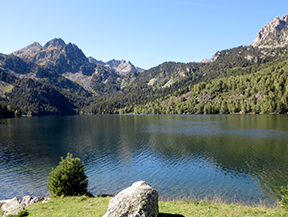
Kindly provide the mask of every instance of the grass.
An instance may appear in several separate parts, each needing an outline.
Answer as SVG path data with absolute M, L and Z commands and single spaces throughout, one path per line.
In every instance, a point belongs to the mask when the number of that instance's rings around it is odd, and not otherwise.
M 48 203 L 44 203 L 40 202 L 26 208 L 29 213 L 29 217 L 49 217 L 63 217 L 67 216 L 71 217 L 75 216 L 80 217 L 98 217 L 102 217 L 106 213 L 109 203 L 110 197 L 95 197 L 90 198 L 85 196 L 79 197 L 62 197 L 50 199 Z
M 261 206 L 258 207 L 244 206 L 230 204 L 216 203 L 210 203 L 206 201 L 197 202 L 197 201 L 173 201 L 169 202 L 159 202 L 159 210 L 162 216 L 192 216 L 217 216 L 221 217 L 228 216 L 288 216 L 288 212 L 286 210 L 279 208 L 269 208 Z
M 8 83 L 1 81 L 0 82 L 0 95 L 4 95 L 3 94 L 12 92 L 12 90 L 14 87 L 14 86 Z
M 160 217 L 164 217 L 203 216 L 271 216 L 288 216 L 288 211 L 279 207 L 269 208 L 260 205 L 250 206 L 243 206 L 223 203 L 220 201 L 209 202 L 204 200 L 202 201 L 170 201 L 166 202 L 160 201 L 159 206 Z M 29 217 L 91 217 L 100 217 L 106 213 L 109 201 L 112 197 L 97 197 L 91 198 L 84 196 L 79 197 L 62 197 L 50 199 L 48 203 L 39 202 L 26 208 L 29 214 Z M 4 214 L 0 212 L 0 216 Z

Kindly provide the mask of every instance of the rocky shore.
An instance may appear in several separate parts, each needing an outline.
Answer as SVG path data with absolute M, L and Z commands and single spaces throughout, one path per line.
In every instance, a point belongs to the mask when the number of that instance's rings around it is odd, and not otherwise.
M 4 200 L 0 200 L 0 207 L 4 213 L 3 217 L 6 217 L 10 215 L 17 215 L 19 212 L 24 211 L 24 208 L 35 203 L 40 202 L 38 201 L 46 202 L 48 198 L 43 198 L 27 196 L 25 196 L 21 199 L 17 199 L 15 196 L 13 199 Z

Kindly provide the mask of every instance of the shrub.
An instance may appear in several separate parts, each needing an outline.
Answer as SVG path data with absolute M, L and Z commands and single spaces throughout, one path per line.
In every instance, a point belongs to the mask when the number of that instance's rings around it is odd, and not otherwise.
M 67 156 L 64 160 L 62 156 L 59 164 L 54 170 L 54 167 L 49 175 L 47 184 L 47 188 L 51 196 L 70 196 L 83 195 L 87 194 L 88 178 L 85 174 L 84 169 L 84 162 L 81 163 L 79 158 L 73 158 L 71 153 L 67 153 Z
M 28 211 L 24 209 L 25 210 L 23 210 L 19 212 L 17 212 L 19 213 L 15 215 L 9 214 L 8 217 L 24 217 L 29 216 L 29 212 Z M 5 216 L 7 215 L 2 215 Z
M 288 184 L 287 187 L 281 186 L 281 195 L 282 193 L 281 198 L 280 206 L 283 208 L 288 209 Z
M 24 217 L 29 216 L 29 212 L 28 211 L 24 209 L 25 210 L 20 211 L 17 216 L 20 217 Z

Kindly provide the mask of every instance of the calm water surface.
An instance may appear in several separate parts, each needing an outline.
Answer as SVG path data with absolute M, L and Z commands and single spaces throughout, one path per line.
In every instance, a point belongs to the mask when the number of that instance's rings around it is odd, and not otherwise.
M 27 195 L 38 196 L 47 196 L 46 181 L 51 168 L 57 166 L 61 156 L 66 156 L 68 151 L 85 162 L 86 173 L 89 178 L 89 191 L 94 194 L 114 194 L 129 186 L 136 181 L 145 180 L 158 191 L 162 200 L 184 198 L 201 199 L 205 197 L 222 196 L 227 202 L 240 201 L 246 203 L 264 201 L 274 202 L 280 194 L 279 190 L 281 185 L 288 185 L 288 115 L 282 115 L 182 115 L 176 116 L 141 115 L 129 116 L 103 115 L 105 116 L 62 116 L 9 119 L 4 120 L 5 124 L 0 124 L 0 199 L 5 199 Z

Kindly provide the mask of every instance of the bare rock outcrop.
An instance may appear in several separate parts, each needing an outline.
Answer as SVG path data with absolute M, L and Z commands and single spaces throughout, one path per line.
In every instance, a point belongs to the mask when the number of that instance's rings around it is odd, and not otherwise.
M 276 47 L 283 46 L 288 44 L 288 13 L 281 18 L 277 17 L 275 18 L 270 22 L 263 27 L 261 29 L 257 34 L 255 38 L 255 39 L 251 45 L 255 47 L 267 47 L 271 46 Z

